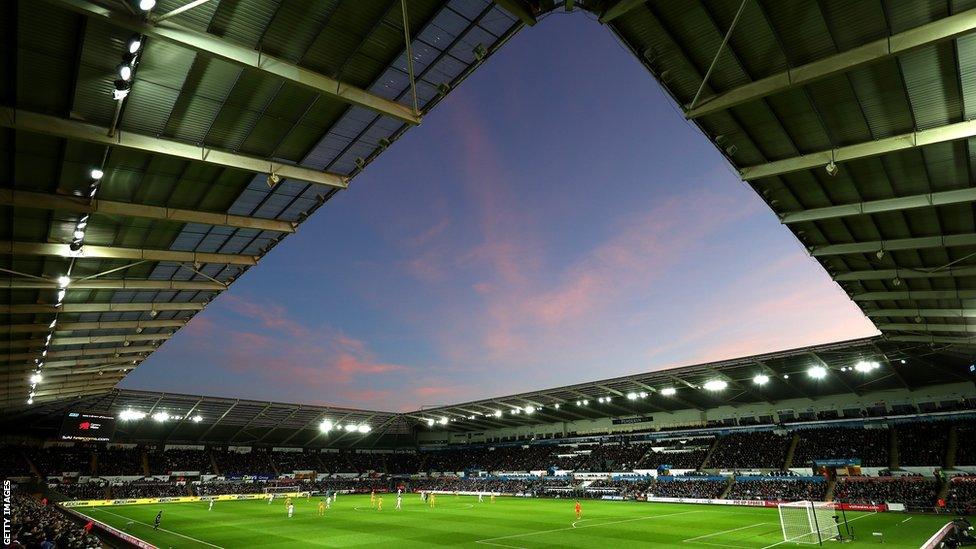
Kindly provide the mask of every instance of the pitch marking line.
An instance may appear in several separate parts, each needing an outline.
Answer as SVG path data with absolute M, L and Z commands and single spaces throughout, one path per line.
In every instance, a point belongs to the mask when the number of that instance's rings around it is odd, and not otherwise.
M 905 519 L 900 523 L 904 523 L 909 521 L 914 517 L 909 517 Z
M 762 523 L 758 523 L 751 525 L 746 526 L 717 532 L 708 534 L 686 539 L 682 540 L 685 542 L 691 542 L 702 539 L 716 536 L 724 534 L 743 530 L 760 526 L 765 525 L 771 523 L 764 522 Z
M 176 532 L 161 528 L 158 528 L 158 530 L 165 532 L 196 542 L 218 549 L 224 549 L 223 547 L 201 540 Z M 92 510 L 100 511 L 133 522 L 152 528 L 152 525 L 121 515 L 102 509 L 96 507 Z
M 516 534 L 474 541 L 477 543 L 507 547 L 518 548 L 518 546 L 495 543 L 498 540 L 502 540 L 543 534 L 576 529 L 599 527 L 629 522 L 654 519 L 703 512 L 701 511 L 688 511 L 659 515 L 654 515 L 620 520 L 609 522 L 579 526 L 575 526 L 546 530 Z
M 849 523 L 878 513 L 875 510 L 874 512 L 868 513 L 854 518 L 847 521 Z M 769 549 L 780 545 L 792 540 L 784 540 L 761 548 L 762 549 Z M 791 538 L 794 539 L 796 538 Z

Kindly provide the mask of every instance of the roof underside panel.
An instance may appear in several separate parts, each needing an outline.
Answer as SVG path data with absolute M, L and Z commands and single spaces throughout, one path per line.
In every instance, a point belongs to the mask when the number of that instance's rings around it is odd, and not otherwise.
M 209 150 L 266 160 L 268 165 L 295 165 L 352 179 L 410 127 L 400 120 L 284 79 L 256 65 L 241 64 L 156 36 L 143 36 L 129 95 L 121 104 L 111 98 L 118 67 L 131 37 L 130 20 L 118 2 L 5 2 L 0 57 L 3 104 L 11 116 L 0 112 L 0 265 L 9 284 L 1 288 L 0 322 L 10 327 L 0 345 L 7 349 L 0 384 L 0 408 L 23 406 L 30 390 L 28 377 L 42 358 L 45 381 L 35 389 L 35 402 L 108 391 L 168 337 L 339 190 L 287 177 L 272 185 L 267 174 L 209 161 Z M 254 57 L 270 56 L 412 109 L 414 104 L 405 55 L 403 17 L 400 1 L 311 0 L 294 2 L 244 2 L 211 0 L 165 22 L 254 51 Z M 486 0 L 416 0 L 408 4 L 419 115 L 425 114 L 480 62 L 472 52 L 480 45 L 491 54 L 522 26 L 516 19 Z M 77 131 L 20 126 L 19 112 L 51 115 L 146 140 L 145 147 L 106 146 Z M 83 248 L 79 257 L 67 257 L 66 246 L 85 220 Z M 202 147 L 200 157 L 173 156 L 171 142 Z M 104 169 L 95 202 L 89 201 L 91 167 Z M 57 307 L 58 277 L 71 273 L 63 307 Z M 162 14 L 185 4 L 180 0 L 160 0 L 153 14 Z M 89 342 L 59 346 L 59 340 L 86 337 Z M 53 334 L 47 357 L 42 356 L 48 334 Z

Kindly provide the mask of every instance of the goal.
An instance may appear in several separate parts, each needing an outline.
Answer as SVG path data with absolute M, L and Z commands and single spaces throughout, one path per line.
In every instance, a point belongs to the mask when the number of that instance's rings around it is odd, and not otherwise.
M 806 501 L 783 503 L 778 505 L 780 521 L 783 534 L 784 542 L 801 544 L 821 544 L 826 541 L 839 539 L 840 533 L 838 525 L 840 518 L 837 514 L 835 503 Z

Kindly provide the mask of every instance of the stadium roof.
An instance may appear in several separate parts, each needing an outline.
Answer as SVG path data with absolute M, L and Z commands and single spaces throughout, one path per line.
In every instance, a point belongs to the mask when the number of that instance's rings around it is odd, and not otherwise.
M 903 389 L 909 391 L 930 385 L 976 381 L 968 371 L 970 357 L 945 344 L 935 348 L 927 344 L 890 342 L 878 336 L 657 371 L 421 410 L 407 415 L 420 422 L 448 420 L 442 428 L 454 431 L 476 431 L 494 427 L 623 416 L 692 409 L 702 410 L 756 403 L 773 404 L 785 400 Z M 860 362 L 875 363 L 879 366 L 867 373 L 853 369 Z M 829 370 L 822 379 L 813 378 L 808 371 L 816 366 Z M 714 391 L 705 388 L 709 381 L 724 381 L 725 389 Z M 761 386 L 753 380 L 760 375 L 768 378 Z M 535 409 L 531 414 L 526 413 L 527 406 Z
M 24 406 L 35 361 L 44 359 L 45 382 L 36 389 L 36 402 L 105 392 L 354 177 L 514 33 L 557 7 L 553 0 L 461 0 L 257 2 L 161 0 L 148 19 L 125 0 L 6 1 L 2 44 L 3 104 L 0 108 L 0 205 L 5 217 L 0 238 L 0 267 L 6 275 L 0 319 L 7 328 L 0 407 Z M 976 1 L 893 2 L 726 0 L 679 2 L 632 0 L 565 0 L 557 9 L 588 9 L 615 33 L 863 311 L 891 343 L 949 345 L 971 353 L 976 299 L 976 229 L 973 148 L 976 62 Z M 123 102 L 112 100 L 117 70 L 134 32 L 143 36 L 129 95 Z M 68 250 L 79 228 L 84 235 L 80 254 Z M 62 306 L 57 306 L 61 276 L 70 275 Z M 105 172 L 91 200 L 93 166 Z M 409 42 L 404 40 L 403 5 L 409 6 Z M 416 79 L 416 109 L 409 73 Z
M 486 0 L 266 1 L 261 2 L 160 0 L 148 17 L 128 0 L 12 0 L 3 4 L 0 68 L 3 101 L 0 110 L 0 179 L 2 305 L 0 408 L 25 406 L 35 365 L 44 362 L 34 402 L 106 392 L 342 188 L 522 26 L 514 17 Z M 112 98 L 124 59 L 133 70 L 129 95 L 119 102 Z M 132 37 L 141 41 L 134 63 L 127 56 Z M 99 181 L 90 177 L 93 167 L 105 173 Z M 405 27 L 409 31 L 411 56 L 406 55 Z M 76 240 L 83 244 L 77 253 L 69 247 Z
M 944 344 L 935 349 L 928 344 L 890 342 L 874 337 L 689 366 L 432 408 L 407 413 L 358 410 L 344 408 L 116 389 L 102 394 L 48 402 L 0 416 L 4 433 L 56 433 L 67 411 L 103 413 L 119 416 L 124 409 L 145 413 L 147 418 L 134 423 L 121 422 L 117 436 L 119 442 L 146 441 L 177 444 L 188 443 L 293 446 L 386 447 L 405 443 L 396 437 L 409 435 L 430 418 L 436 429 L 463 432 L 564 421 L 640 415 L 688 409 L 704 410 L 755 403 L 775 404 L 783 400 L 902 389 L 909 391 L 936 384 L 974 382 L 968 371 L 969 357 Z M 807 370 L 820 365 L 831 370 L 824 379 L 812 379 Z M 323 436 L 318 427 L 324 419 L 343 428 Z M 703 389 L 707 381 L 721 380 L 729 385 L 723 390 L 714 392 Z M 867 373 L 853 370 L 857 362 L 876 362 L 880 367 Z M 367 436 L 344 429 L 346 425 L 370 425 L 371 431 Z M 147 419 L 157 412 L 165 412 L 173 418 L 161 424 Z M 770 379 L 763 385 L 756 385 L 753 378 L 761 373 Z M 661 391 L 666 388 L 676 389 L 672 396 Z M 199 423 L 191 421 L 194 415 L 202 416 Z M 533 413 L 525 413 L 528 406 L 537 408 Z M 587 405 L 575 404 L 586 399 Z

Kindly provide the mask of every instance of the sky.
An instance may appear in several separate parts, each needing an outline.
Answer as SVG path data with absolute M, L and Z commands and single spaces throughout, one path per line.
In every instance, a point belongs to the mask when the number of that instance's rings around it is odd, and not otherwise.
M 554 15 L 519 33 L 374 163 L 195 318 L 123 381 L 122 387 L 402 411 L 877 334 L 876 330 L 708 141 L 682 114 L 649 74 L 605 28 L 580 13 Z

